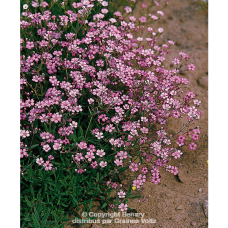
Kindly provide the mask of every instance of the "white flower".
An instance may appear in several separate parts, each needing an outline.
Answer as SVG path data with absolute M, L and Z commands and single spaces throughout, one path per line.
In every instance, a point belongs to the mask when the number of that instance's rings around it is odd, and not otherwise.
M 28 5 L 26 4 L 24 4 L 23 7 L 24 10 L 28 9 Z
M 98 132 L 98 134 L 97 132 L 95 136 L 99 139 L 103 138 L 104 137 L 102 132 Z
M 162 28 L 158 28 L 158 32 L 161 33 L 165 30 Z
M 46 143 L 43 147 L 43 149 L 46 153 L 47 152 L 52 148 L 47 144 Z
M 103 157 L 105 154 L 104 150 L 100 149 L 102 150 L 97 150 L 97 153 L 96 154 L 101 157 Z
M 89 100 L 88 98 L 88 103 L 91 104 L 94 102 L 94 99 L 90 98 Z
M 122 191 L 118 192 L 119 199 L 120 198 L 125 198 L 126 193 L 121 190 Z
M 107 162 L 105 161 L 106 162 L 102 161 L 101 161 L 99 165 L 103 168 L 103 167 L 107 166 Z
M 78 124 L 78 123 L 74 121 L 73 120 L 71 124 L 70 122 L 70 126 L 73 128 L 77 128 Z

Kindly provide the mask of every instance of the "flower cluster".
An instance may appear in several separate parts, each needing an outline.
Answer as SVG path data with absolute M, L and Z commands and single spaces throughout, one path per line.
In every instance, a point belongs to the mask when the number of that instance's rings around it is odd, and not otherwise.
M 130 16 L 130 22 L 124 21 L 120 12 L 116 12 L 110 20 L 103 20 L 108 9 L 102 8 L 100 13 L 96 14 L 89 18 L 90 13 L 95 1 L 83 0 L 72 4 L 73 10 L 66 10 L 65 15 L 52 15 L 47 2 L 27 4 L 23 7 L 26 11 L 22 14 L 21 25 L 22 36 L 20 40 L 21 48 L 21 56 L 20 60 L 21 70 L 21 114 L 21 148 L 22 170 L 24 165 L 36 158 L 36 164 L 47 171 L 52 170 L 59 165 L 60 155 L 70 155 L 76 172 L 82 176 L 89 169 L 106 170 L 111 169 L 118 169 L 124 166 L 124 161 L 130 159 L 129 169 L 133 172 L 141 172 L 133 182 L 133 186 L 140 188 L 146 180 L 146 175 L 150 173 L 150 181 L 156 184 L 160 183 L 159 166 L 176 175 L 179 168 L 168 165 L 168 161 L 182 157 L 181 147 L 189 141 L 189 150 L 195 150 L 197 146 L 196 142 L 199 138 L 199 128 L 189 129 L 190 124 L 201 117 L 198 108 L 200 101 L 196 100 L 194 93 L 190 91 L 183 94 L 181 87 L 189 82 L 178 74 L 180 66 L 185 64 L 190 72 L 195 70 L 194 64 L 188 64 L 189 57 L 186 53 L 180 52 L 178 57 L 173 59 L 174 69 L 166 69 L 163 64 L 174 42 L 170 40 L 165 44 L 160 46 L 156 44 L 159 34 L 163 32 L 163 28 L 159 28 L 157 34 L 152 28 L 148 28 L 146 40 L 148 48 L 139 45 L 143 38 L 138 37 L 136 22 L 143 24 L 148 20 L 156 20 L 165 13 L 158 11 L 158 15 L 136 17 Z M 179 119 L 184 117 L 188 118 L 185 128 L 180 130 L 176 135 L 169 135 L 165 127 L 169 118 Z M 139 157 L 144 158 L 151 163 L 151 170 L 139 163 L 134 162 L 130 151 L 133 147 L 141 151 Z M 40 6 L 44 9 L 43 13 L 31 13 L 28 8 Z M 152 138 L 149 136 L 155 124 L 159 129 Z M 103 8 L 109 5 L 107 1 L 97 1 Z M 121 190 L 118 194 L 119 198 L 125 198 L 126 193 Z M 27 38 L 26 36 L 35 30 L 37 36 Z M 127 205 L 123 203 L 118 206 L 123 211 L 127 209 Z M 132 7 L 123 8 L 127 14 L 132 12 Z M 31 147 L 35 139 L 39 149 Z M 117 188 L 116 183 L 112 183 L 112 188 Z M 149 150 L 144 149 L 149 143 Z

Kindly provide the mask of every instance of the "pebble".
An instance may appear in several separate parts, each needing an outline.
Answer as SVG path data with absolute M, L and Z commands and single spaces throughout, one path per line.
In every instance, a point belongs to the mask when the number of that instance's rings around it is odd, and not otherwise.
M 206 218 L 208 218 L 208 200 L 205 200 L 203 203 L 203 207 L 204 213 Z
M 202 192 L 202 188 L 201 189 L 200 187 L 199 192 Z
M 196 222 L 192 222 L 194 223 L 191 223 L 192 226 L 196 226 Z
M 206 76 L 201 76 L 203 77 L 199 77 L 197 80 L 198 85 L 202 87 L 202 88 L 206 88 L 207 90 L 208 86 L 208 77 Z
M 180 182 L 184 183 L 187 182 L 188 178 L 187 177 L 186 171 L 185 173 L 184 171 L 180 169 L 178 174 L 177 175 L 180 181 Z
M 183 205 L 179 205 L 174 209 L 177 210 L 183 210 L 184 208 L 184 206 Z

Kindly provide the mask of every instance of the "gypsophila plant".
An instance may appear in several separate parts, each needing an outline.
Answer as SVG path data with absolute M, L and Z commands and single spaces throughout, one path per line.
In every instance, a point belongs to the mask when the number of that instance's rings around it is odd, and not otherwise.
M 134 197 L 131 192 L 132 187 L 140 189 L 147 180 L 156 184 L 160 183 L 159 167 L 175 175 L 178 173 L 178 167 L 169 165 L 170 160 L 181 158 L 182 152 L 181 147 L 187 144 L 190 150 L 196 150 L 200 131 L 194 122 L 201 117 L 198 110 L 199 102 L 192 91 L 182 93 L 182 88 L 188 83 L 187 79 L 179 76 L 179 71 L 182 66 L 187 66 L 187 71 L 195 71 L 195 65 L 188 62 L 189 56 L 182 51 L 173 60 L 174 69 L 165 69 L 164 63 L 174 42 L 170 40 L 165 44 L 157 46 L 157 40 L 163 32 L 163 27 L 155 31 L 149 26 L 146 39 L 139 36 L 146 21 L 154 22 L 165 14 L 161 11 L 157 11 L 156 15 L 147 14 L 138 18 L 131 14 L 136 4 L 133 0 L 124 8 L 124 12 L 115 11 L 113 15 L 109 16 L 109 2 L 100 0 L 62 1 L 27 1 L 22 3 L 20 44 L 21 52 L 20 62 L 21 66 L 21 91 L 20 104 L 21 128 L 20 132 L 21 142 L 20 156 L 21 160 L 21 219 L 24 227 L 29 222 L 30 227 L 62 227 L 66 219 L 63 214 L 80 211 L 80 206 L 84 205 L 84 211 L 90 211 L 94 201 L 99 201 L 103 210 L 110 208 L 126 211 L 128 199 Z M 127 169 L 131 170 L 135 178 L 127 191 L 123 188 L 118 175 Z M 167 124 L 169 120 L 177 121 L 186 118 L 186 124 L 174 134 L 170 134 Z M 42 210 L 39 205 L 43 205 L 52 211 Z M 145 166 L 143 161 L 150 162 L 150 167 Z M 148 49 L 142 45 L 142 41 L 146 41 Z M 154 1 L 154 5 L 159 5 L 159 1 Z M 148 7 L 143 3 L 142 9 Z

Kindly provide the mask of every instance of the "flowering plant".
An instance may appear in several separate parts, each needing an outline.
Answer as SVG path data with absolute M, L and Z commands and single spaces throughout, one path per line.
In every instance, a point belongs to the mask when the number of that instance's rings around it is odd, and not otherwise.
M 182 86 L 187 84 L 188 80 L 179 76 L 180 68 L 187 64 L 188 71 L 194 71 L 195 67 L 193 63 L 188 64 L 189 56 L 181 51 L 173 60 L 174 69 L 166 69 L 163 64 L 174 42 L 170 40 L 166 44 L 157 45 L 157 41 L 164 28 L 160 28 L 155 32 L 152 27 L 147 28 L 147 38 L 137 37 L 138 32 L 143 29 L 143 25 L 148 19 L 148 15 L 137 18 L 128 15 L 136 5 L 134 1 L 124 8 L 128 18 L 124 19 L 121 12 L 116 11 L 111 18 L 106 15 L 109 11 L 107 1 L 82 0 L 77 2 L 64 1 L 60 4 L 55 1 L 32 1 L 30 5 L 24 4 L 21 19 L 21 36 L 20 41 L 21 47 L 21 104 L 21 132 L 21 190 L 22 210 L 24 225 L 28 222 L 35 227 L 44 223 L 58 227 L 66 218 L 61 212 L 74 210 L 79 211 L 80 205 L 84 206 L 84 211 L 90 211 L 94 201 L 100 201 L 102 209 L 113 208 L 118 208 L 123 211 L 128 209 L 127 199 L 132 197 L 131 190 L 132 186 L 140 189 L 144 182 L 148 179 L 155 184 L 160 183 L 159 166 L 176 175 L 179 168 L 168 164 L 171 160 L 180 158 L 182 154 L 181 147 L 188 143 L 189 150 L 195 150 L 200 131 L 198 127 L 194 128 L 189 126 L 201 117 L 197 107 L 201 102 L 195 99 L 194 93 L 190 91 L 182 94 Z M 130 168 L 135 177 L 127 192 L 121 183 L 118 174 L 124 171 Z M 177 132 L 172 134 L 165 127 L 170 119 L 176 121 L 186 116 L 187 123 Z M 157 11 L 157 15 L 149 15 L 150 20 L 155 21 L 165 14 L 161 11 Z M 46 218 L 39 223 L 39 212 Z M 146 41 L 147 48 L 140 43 Z M 144 164 L 145 159 L 151 166 Z M 30 198 L 25 194 L 32 193 Z M 53 210 L 49 217 L 49 209 Z M 52 217 L 54 221 L 46 221 Z M 153 4 L 160 5 L 155 0 Z M 46 209 L 42 211 L 42 204 Z M 115 195 L 111 196 L 112 191 Z

